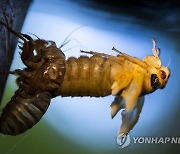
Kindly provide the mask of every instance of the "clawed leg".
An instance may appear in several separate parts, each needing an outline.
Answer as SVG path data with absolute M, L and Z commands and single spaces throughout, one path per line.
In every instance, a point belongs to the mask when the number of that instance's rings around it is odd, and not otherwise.
M 18 69 L 17 69 L 13 71 L 9 71 L 9 74 L 12 74 L 22 76 L 26 78 L 30 78 L 32 76 L 32 72 L 29 71 L 25 69 L 24 70 Z
M 22 34 L 20 33 L 18 33 L 13 30 L 5 23 L 1 21 L 0 20 L 0 24 L 4 25 L 8 30 L 8 31 L 12 33 L 16 36 L 21 39 L 25 42 L 26 42 L 26 40 Z
M 0 20 L 0 24 L 4 25 L 7 29 L 10 32 L 22 40 L 23 42 L 20 43 L 19 47 L 22 51 L 21 56 L 21 58 L 23 62 L 27 67 L 32 68 L 32 69 L 36 67 L 36 64 L 34 64 L 40 61 L 40 58 L 34 55 L 33 50 L 34 52 L 34 41 L 29 35 L 20 33 L 18 32 L 16 32 L 12 29 L 5 23 L 1 21 Z
M 15 69 L 17 70 L 11 71 L 10 70 L 10 74 L 19 75 L 16 80 L 16 84 L 19 86 L 25 83 L 26 83 L 30 82 L 30 78 L 32 77 L 33 72 L 32 72 L 25 70 Z
M 0 72 L 0 74 L 7 74 L 20 75 L 21 76 L 22 74 L 23 77 L 27 77 L 28 79 L 31 75 L 33 73 L 26 70 L 17 69 L 13 71 L 4 72 Z
M 91 51 L 86 51 L 80 50 L 80 52 L 94 55 L 105 57 L 110 57 L 112 56 L 104 53 L 102 53 Z

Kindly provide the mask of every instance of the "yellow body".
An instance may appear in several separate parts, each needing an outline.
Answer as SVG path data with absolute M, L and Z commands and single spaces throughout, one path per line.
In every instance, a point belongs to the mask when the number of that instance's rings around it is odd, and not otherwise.
M 63 96 L 88 96 L 101 97 L 112 94 L 112 95 L 116 96 L 114 100 L 111 105 L 111 113 L 112 119 L 118 112 L 118 111 L 124 108 L 125 109 L 122 113 L 122 124 L 119 131 L 117 139 L 117 143 L 119 144 L 122 136 L 133 128 L 139 118 L 140 113 L 143 106 L 144 100 L 144 95 L 151 93 L 158 89 L 162 89 L 165 87 L 170 75 L 170 70 L 166 67 L 161 65 L 161 61 L 159 58 L 159 51 L 156 47 L 155 39 L 151 41 L 153 41 L 153 55 L 148 56 L 141 60 L 121 52 L 114 48 L 112 49 L 120 54 L 116 56 L 109 55 L 102 53 L 82 51 L 82 52 L 94 55 L 91 57 L 82 56 L 78 58 L 74 58 L 72 57 L 65 61 L 65 67 L 66 69 L 63 82 L 58 90 L 57 94 Z
M 150 78 L 152 73 L 158 74 L 158 72 L 162 67 L 156 68 L 150 65 L 145 61 L 143 61 L 137 58 L 131 57 L 127 55 L 113 56 L 109 56 L 105 57 L 95 54 L 92 57 L 82 56 L 78 58 L 70 57 L 65 63 L 65 67 L 66 69 L 63 81 L 58 91 L 58 95 L 65 96 L 84 96 L 101 97 L 106 96 L 111 94 L 115 96 L 118 95 L 122 96 L 126 103 L 125 106 L 127 112 L 129 112 L 134 106 L 136 102 L 139 97 L 152 92 L 156 90 L 151 86 L 151 82 Z M 164 83 L 160 79 L 160 82 Z M 168 68 L 166 71 L 168 72 Z
M 142 67 L 129 60 L 128 60 L 121 56 L 117 57 L 113 56 L 109 57 L 105 57 L 94 55 L 91 57 L 82 56 L 78 58 L 70 57 L 65 63 L 65 67 L 66 69 L 63 82 L 62 82 L 57 95 L 66 96 L 84 96 L 101 97 L 106 96 L 111 94 L 116 95 L 122 92 L 122 96 L 123 95 L 125 99 L 129 92 L 127 87 L 132 83 L 131 88 L 135 89 L 136 99 L 141 93 L 142 85 L 144 84 L 142 81 L 147 74 L 147 71 Z M 133 102 L 135 98 L 129 97 Z M 137 82 L 138 84 L 136 88 L 134 87 Z

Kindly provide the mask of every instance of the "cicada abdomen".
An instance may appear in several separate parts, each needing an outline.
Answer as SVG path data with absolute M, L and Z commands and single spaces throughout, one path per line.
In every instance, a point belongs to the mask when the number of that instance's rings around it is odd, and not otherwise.
M 70 57 L 65 63 L 65 67 L 66 69 L 63 82 L 62 82 L 58 92 L 59 95 L 64 96 L 87 96 L 102 97 L 111 94 L 111 85 L 110 70 L 111 64 L 110 59 L 103 57 L 95 55 L 91 57 L 83 56 L 82 56 L 78 58 Z
M 18 89 L 15 93 L 15 94 L 11 99 L 10 101 L 6 106 L 3 111 L 0 118 L 0 133 L 11 135 L 16 135 L 22 133 L 31 128 L 39 121 L 46 111 L 47 110 L 50 103 L 51 96 L 48 92 L 44 92 L 37 94 L 34 96 L 32 96 L 28 94 L 22 89 Z

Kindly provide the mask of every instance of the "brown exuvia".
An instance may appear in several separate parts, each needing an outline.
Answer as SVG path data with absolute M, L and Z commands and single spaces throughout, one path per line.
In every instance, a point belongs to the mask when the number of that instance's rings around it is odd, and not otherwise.
M 116 96 L 111 106 L 111 114 L 112 118 L 116 115 L 119 110 L 124 109 L 122 113 L 122 124 L 118 133 L 117 141 L 122 139 L 121 137 L 132 129 L 138 120 L 143 104 L 145 95 L 155 91 L 155 90 L 164 88 L 166 85 L 170 75 L 169 67 L 161 66 L 161 61 L 159 58 L 159 51 L 156 47 L 156 43 L 154 39 L 152 39 L 153 45 L 153 55 L 146 56 L 143 60 L 136 58 L 121 52 L 114 48 L 112 49 L 118 53 L 118 56 L 114 56 L 102 53 L 82 51 L 83 53 L 92 54 L 92 57 L 82 56 L 78 58 L 71 57 L 67 59 L 61 49 L 56 46 L 55 42 L 41 39 L 38 38 L 34 40 L 28 35 L 13 31 L 9 26 L 2 22 L 0 22 L 3 25 L 12 33 L 19 37 L 22 41 L 20 48 L 22 50 L 21 54 L 21 58 L 26 67 L 22 70 L 18 69 L 10 73 L 18 75 L 17 82 L 19 88 L 4 109 L 0 119 L 0 133 L 11 135 L 16 135 L 22 133 L 31 128 L 38 122 L 45 113 L 50 103 L 51 98 L 58 96 L 82 96 L 103 97 L 111 94 Z

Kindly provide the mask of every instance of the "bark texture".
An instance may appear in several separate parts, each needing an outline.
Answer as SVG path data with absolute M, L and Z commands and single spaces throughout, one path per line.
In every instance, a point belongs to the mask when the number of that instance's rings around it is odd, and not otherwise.
M 0 20 L 6 23 L 13 29 L 16 31 L 20 31 L 28 9 L 31 2 L 31 0 L 25 0 L 27 1 L 21 0 L 0 0 Z M 1 73 L 3 72 L 4 73 L 9 71 L 11 63 L 13 58 L 14 52 L 17 42 L 18 38 L 12 34 L 9 33 L 6 28 L 2 25 L 0 25 L 0 71 Z M 0 103 L 2 98 L 6 81 L 9 74 L 0 74 Z

